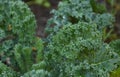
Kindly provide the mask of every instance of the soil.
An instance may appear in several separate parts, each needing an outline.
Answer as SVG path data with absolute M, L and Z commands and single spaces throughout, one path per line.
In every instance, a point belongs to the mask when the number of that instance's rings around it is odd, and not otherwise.
M 44 38 L 45 37 L 45 33 L 44 30 L 46 26 L 47 20 L 53 15 L 49 13 L 51 12 L 50 11 L 53 9 L 56 9 L 59 1 L 61 0 L 49 0 L 49 1 L 51 5 L 51 7 L 47 8 L 43 6 L 37 5 L 31 5 L 30 7 L 35 16 L 37 22 L 36 35 L 39 37 Z

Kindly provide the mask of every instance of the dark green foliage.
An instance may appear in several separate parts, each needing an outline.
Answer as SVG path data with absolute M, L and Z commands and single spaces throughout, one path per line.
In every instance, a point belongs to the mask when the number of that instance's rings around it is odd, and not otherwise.
M 18 77 L 18 74 L 17 76 L 16 72 L 13 71 L 13 70 L 2 63 L 0 61 L 0 77 Z
M 32 46 L 34 43 L 35 36 L 34 38 L 35 33 L 36 23 L 34 15 L 33 15 L 27 5 L 25 4 L 20 0 L 0 0 L 0 27 L 0 54 L 5 54 L 0 57 L 3 57 L 1 58 L 8 57 L 12 56 L 13 53 L 12 52 L 14 48 L 15 45 L 19 43 L 20 44 L 24 47 L 25 46 Z
M 53 76 L 54 77 L 71 77 L 69 76 L 76 77 L 97 77 L 109 77 L 109 72 L 110 72 L 117 67 L 116 63 L 119 61 L 119 57 L 115 52 L 114 54 L 113 50 L 109 45 L 102 42 L 102 36 L 98 30 L 96 25 L 83 22 L 80 22 L 74 25 L 70 24 L 66 25 L 58 32 L 53 36 L 51 41 L 48 45 L 48 52 L 46 52 L 47 60 L 49 68 Z
M 48 21 L 48 28 L 47 26 L 46 30 L 51 33 L 52 32 L 56 32 L 63 26 L 69 23 L 75 24 L 79 22 L 79 21 L 91 23 L 97 24 L 99 30 L 103 30 L 103 28 L 107 27 L 105 26 L 110 26 L 114 20 L 114 17 L 110 14 L 106 13 L 102 13 L 102 14 L 94 12 L 94 7 L 93 9 L 91 2 L 90 4 L 90 0 L 63 0 L 63 1 L 59 3 L 58 8 L 57 10 L 53 10 L 52 13 L 53 13 L 53 17 Z M 53 26 L 55 27 L 50 27 Z
M 32 67 L 33 70 L 45 69 L 47 64 L 46 63 L 45 61 L 42 61 L 36 64 L 33 64 Z
M 36 43 L 34 47 L 33 48 L 37 50 L 33 50 L 31 47 L 25 46 L 24 47 L 20 44 L 17 44 L 14 49 L 15 53 L 14 51 L 14 55 L 15 57 L 14 58 L 17 64 L 17 66 L 20 72 L 23 73 L 27 72 L 27 71 L 31 70 L 31 68 L 33 64 L 33 63 L 37 63 L 43 60 L 43 54 L 42 51 L 43 47 L 42 43 L 43 45 L 42 40 L 38 39 L 34 39 L 36 40 Z M 35 57 L 34 55 L 33 57 L 33 53 L 36 53 Z M 32 52 L 33 51 L 35 52 Z
M 23 73 L 29 70 L 30 70 L 31 67 L 33 63 L 32 60 L 32 56 L 31 58 L 32 54 L 32 49 L 29 47 L 24 47 L 19 44 L 15 46 L 15 52 L 14 53 L 16 62 L 17 62 L 19 69 L 19 71 L 23 72 Z
M 112 41 L 110 44 L 113 49 L 114 47 L 115 52 L 117 52 L 120 56 L 120 39 L 117 39 L 119 40 Z
M 103 13 L 107 12 L 107 11 L 106 7 L 105 2 L 100 1 L 103 3 L 98 3 L 97 1 L 99 0 L 90 0 L 90 2 L 94 12 L 97 13 Z
M 120 55 L 120 39 L 116 40 L 115 40 L 111 42 L 110 41 L 110 45 L 114 50 L 114 51 L 118 53 L 119 57 Z M 118 63 L 119 67 L 117 69 L 113 70 L 110 77 L 119 77 L 120 75 L 120 62 Z
M 104 9 L 100 10 L 101 9 L 97 7 L 102 5 L 97 5 L 93 2 L 92 4 L 91 1 L 93 0 L 63 0 L 59 5 L 57 10 L 53 10 L 52 13 L 54 14 L 52 18 L 48 21 L 48 25 L 47 29 L 51 30 L 50 31 L 50 32 L 47 39 L 48 40 L 50 41 L 44 43 L 41 39 L 34 36 L 35 34 L 35 29 L 36 23 L 34 15 L 31 12 L 27 5 L 25 4 L 20 0 L 0 0 L 0 60 L 1 58 L 0 67 L 0 77 L 111 77 L 118 76 L 113 73 L 119 73 L 120 59 L 120 54 L 119 53 L 120 49 L 119 40 L 114 41 L 110 43 L 110 45 L 106 43 L 104 43 L 104 38 L 108 37 L 109 36 L 103 36 L 108 34 L 103 34 L 107 27 L 113 24 L 114 18 L 111 14 L 107 13 L 105 13 Z M 10 66 L 6 66 L 3 62 L 7 64 Z M 94 7 L 97 6 L 96 8 Z M 50 27 L 53 26 L 55 27 Z
M 32 69 L 33 68 L 31 68 L 34 63 L 38 63 L 42 61 L 43 61 L 44 57 L 43 59 L 43 52 L 42 51 L 43 47 L 42 43 L 43 45 L 42 40 L 38 39 L 34 39 L 37 40 L 34 42 L 36 42 L 34 46 L 35 47 L 24 46 L 24 48 L 21 44 L 17 44 L 14 49 L 14 58 L 16 65 L 17 66 L 11 66 L 20 70 L 19 71 L 19 72 L 24 73 Z M 35 54 L 37 55 L 32 55 Z
M 9 73 L 9 70 L 9 69 L 13 69 L 18 72 L 20 73 L 20 75 L 31 70 L 32 70 L 32 65 L 35 63 L 37 63 L 43 60 L 43 52 L 42 54 L 43 47 L 43 43 L 41 39 L 36 37 L 35 38 L 35 33 L 36 23 L 35 18 L 33 14 L 25 3 L 20 0 L 0 0 L 0 34 L 0 56 L 1 62 L 3 62 L 10 66 L 10 68 L 8 68 L 4 64 L 0 64 L 1 65 L 0 69 L 2 69 L 2 66 L 6 68 L 8 69 L 8 70 L 5 70 L 1 71 L 1 77 L 15 77 L 11 71 Z M 34 54 L 36 55 L 33 55 Z
M 103 34 L 105 29 L 108 27 L 110 27 L 114 21 L 114 17 L 111 14 L 107 13 L 106 12 L 105 6 L 101 4 L 95 4 L 96 2 L 91 3 L 92 0 L 63 0 L 59 5 L 57 10 L 53 10 L 52 13 L 53 13 L 53 17 L 48 21 L 48 25 L 46 29 L 49 33 L 49 35 L 47 39 L 48 40 L 48 44 L 46 54 L 45 54 L 47 58 L 46 59 L 48 66 L 47 68 L 51 73 L 53 77 L 58 77 L 56 76 L 63 77 L 110 77 L 110 72 L 111 72 L 116 69 L 119 64 L 120 59 L 119 56 L 112 47 L 111 48 L 108 44 L 104 43 L 104 40 L 109 36 L 104 36 L 104 34 Z M 105 33 L 107 35 L 111 34 L 109 33 Z
M 22 76 L 20 77 L 51 77 L 50 73 L 44 70 L 33 70 L 31 71 L 26 73 Z

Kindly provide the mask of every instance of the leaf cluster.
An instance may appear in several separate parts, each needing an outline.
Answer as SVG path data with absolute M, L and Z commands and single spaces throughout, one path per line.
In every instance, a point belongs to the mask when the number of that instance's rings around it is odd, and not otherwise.
M 108 74 L 113 70 L 117 68 L 117 64 L 115 64 L 119 62 L 119 57 L 117 53 L 115 53 L 113 49 L 107 44 L 102 41 L 102 36 L 100 32 L 100 31 L 97 30 L 97 26 L 96 25 L 84 22 L 80 22 L 78 23 L 73 25 L 71 24 L 66 25 L 62 28 L 61 28 L 59 32 L 55 33 L 57 34 L 53 36 L 51 42 L 49 42 L 48 47 L 49 52 L 46 52 L 46 55 L 49 67 L 51 64 L 51 70 L 50 70 L 53 76 L 54 77 L 71 77 L 69 76 L 76 77 L 89 77 L 87 76 L 94 77 L 107 77 L 111 76 Z
M 108 27 L 110 27 L 114 21 L 114 17 L 110 14 L 102 11 L 102 13 L 98 11 L 96 13 L 95 9 L 97 8 L 93 8 L 93 4 L 90 2 L 93 0 L 64 0 L 59 3 L 58 8 L 57 10 L 53 10 L 52 13 L 53 13 L 53 17 L 48 21 L 48 25 L 46 29 L 49 32 L 47 37 L 44 42 L 41 39 L 34 36 L 36 23 L 34 15 L 31 12 L 27 5 L 20 0 L 6 0 L 2 1 L 2 0 L 0 2 L 0 36 L 0 56 L 1 60 L 0 65 L 0 77 L 113 77 L 118 75 L 119 73 L 120 59 L 120 41 L 118 40 L 110 42 L 110 44 L 104 42 L 104 38 L 106 38 L 106 36 L 104 37 L 103 31 Z M 7 60 L 9 66 L 8 66 L 3 63 Z M 4 59 L 5 56 L 5 61 Z
M 94 1 L 88 0 L 63 0 L 63 1 L 59 3 L 58 8 L 57 10 L 52 10 L 53 17 L 50 19 L 49 20 L 47 26 L 46 31 L 50 33 L 52 32 L 56 32 L 59 31 L 60 28 L 65 25 L 69 23 L 75 24 L 79 22 L 79 21 L 83 22 L 87 22 L 97 24 L 99 30 L 104 30 L 102 29 L 108 26 L 110 27 L 114 21 L 114 17 L 110 14 L 106 12 L 101 13 L 103 14 L 94 12 L 94 9 L 92 5 L 94 4 L 90 3 Z M 53 26 L 55 27 L 52 27 Z
M 113 75 L 109 74 L 115 70 L 115 69 L 119 68 L 119 47 L 120 47 L 118 43 L 111 43 L 110 45 L 104 42 L 104 38 L 107 38 L 110 34 L 109 32 L 105 37 L 103 33 L 106 28 L 111 27 L 114 21 L 114 17 L 110 14 L 105 11 L 101 10 L 103 12 L 97 11 L 101 8 L 94 8 L 94 6 L 92 2 L 92 0 L 63 0 L 63 1 L 59 3 L 58 8 L 57 10 L 52 10 L 53 16 L 48 22 L 46 30 L 47 31 L 49 35 L 47 39 L 47 44 L 48 42 L 46 53 L 46 60 L 48 63 L 49 69 L 53 76 L 54 77 L 101 77 L 109 77 Z M 95 3 L 94 4 L 97 6 Z
M 23 73 L 27 72 L 31 70 L 32 70 L 32 65 L 35 63 L 37 63 L 43 60 L 42 49 L 43 51 L 43 43 L 41 39 L 37 37 L 35 37 L 35 33 L 36 23 L 35 17 L 26 4 L 20 0 L 0 0 L 0 35 L 0 61 L 1 59 L 0 68 L 1 72 L 0 73 L 0 77 L 18 77 L 22 75 L 23 75 Z M 7 66 L 5 66 L 4 63 L 7 65 L 9 65 Z M 14 75 L 14 71 L 15 73 L 17 75 Z M 12 69 L 12 70 L 9 71 L 9 69 Z M 9 68 L 7 67 L 9 66 Z

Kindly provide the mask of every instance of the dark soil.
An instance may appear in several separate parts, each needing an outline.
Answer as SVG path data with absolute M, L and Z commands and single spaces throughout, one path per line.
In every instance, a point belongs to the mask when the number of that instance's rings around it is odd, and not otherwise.
M 49 0 L 49 1 L 51 5 L 51 7 L 49 8 L 43 7 L 45 6 L 35 5 L 31 5 L 30 7 L 36 18 L 37 23 L 36 34 L 38 36 L 42 38 L 46 37 L 45 36 L 45 34 L 44 30 L 46 26 L 47 21 L 52 15 L 51 16 L 50 12 L 52 9 L 56 9 L 59 1 L 61 0 Z

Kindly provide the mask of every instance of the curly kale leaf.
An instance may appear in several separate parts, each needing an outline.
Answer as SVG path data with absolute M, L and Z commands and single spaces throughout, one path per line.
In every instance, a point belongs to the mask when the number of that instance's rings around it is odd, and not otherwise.
M 76 77 L 80 77 L 78 76 L 87 77 L 109 77 L 109 71 L 110 73 L 113 69 L 117 68 L 117 64 L 116 64 L 119 60 L 119 56 L 114 52 L 113 51 L 113 50 L 109 45 L 102 42 L 102 36 L 100 32 L 100 31 L 97 30 L 97 26 L 94 24 L 87 23 L 83 22 L 79 22 L 78 24 L 73 24 L 75 25 L 69 24 L 65 25 L 64 27 L 60 29 L 61 30 L 57 32 L 56 35 L 53 36 L 47 47 L 48 47 L 48 51 L 46 51 L 46 59 L 49 67 L 49 71 L 50 70 L 52 74 L 53 72 L 53 77 L 59 76 L 60 77 L 71 77 L 69 76 Z
M 114 17 L 110 14 L 105 12 L 106 13 L 99 14 L 101 13 L 95 13 L 93 10 L 92 6 L 90 2 L 90 0 L 68 0 L 66 1 L 67 0 L 60 2 L 58 6 L 58 9 L 57 10 L 53 10 L 52 12 L 53 16 L 51 19 L 49 19 L 46 30 L 47 31 L 51 33 L 51 32 L 55 32 L 55 33 L 63 26 L 69 23 L 75 24 L 79 22 L 80 21 L 84 22 L 93 23 L 97 24 L 99 30 L 103 30 L 103 28 L 105 28 L 107 26 L 111 26 L 114 21 Z M 55 27 L 50 27 L 53 26 Z

